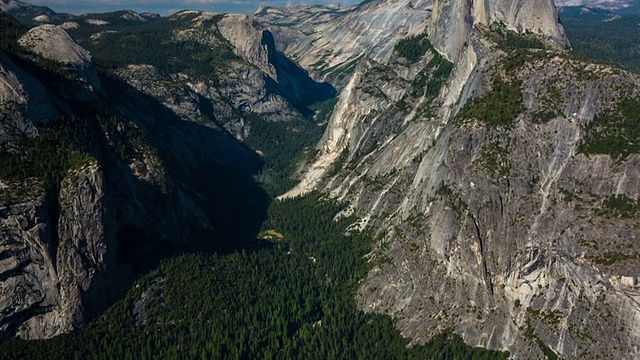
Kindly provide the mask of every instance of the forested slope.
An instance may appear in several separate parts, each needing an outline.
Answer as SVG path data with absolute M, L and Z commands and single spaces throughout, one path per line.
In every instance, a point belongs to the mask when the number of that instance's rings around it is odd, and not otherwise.
M 579 11 L 580 8 L 573 11 L 566 9 L 559 14 L 565 30 L 570 40 L 574 52 L 583 58 L 619 66 L 640 73 L 640 15 L 632 14 L 620 16 L 605 10 L 592 9 Z
M 0 359 L 150 359 L 154 358 L 259 359 L 506 359 L 508 354 L 468 347 L 458 336 L 446 330 L 424 346 L 407 347 L 409 340 L 401 337 L 390 318 L 382 315 L 366 314 L 355 308 L 354 293 L 360 279 L 365 276 L 369 266 L 365 256 L 371 247 L 371 234 L 347 230 L 355 218 L 338 215 L 343 207 L 333 201 L 314 195 L 273 203 L 260 235 L 262 247 L 226 255 L 206 254 L 190 254 L 164 260 L 157 269 L 139 280 L 123 300 L 114 305 L 102 316 L 80 333 L 60 336 L 51 340 L 30 342 L 14 339 L 0 346 Z

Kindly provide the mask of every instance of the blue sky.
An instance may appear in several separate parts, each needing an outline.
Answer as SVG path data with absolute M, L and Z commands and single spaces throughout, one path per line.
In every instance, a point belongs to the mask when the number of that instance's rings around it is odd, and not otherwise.
M 283 7 L 288 5 L 307 4 L 309 5 L 316 4 L 328 5 L 333 4 L 340 4 L 344 6 L 351 5 L 361 1 L 355 0 L 234 0 L 185 0 L 179 1 L 159 0 L 49 0 L 22 0 L 33 5 L 46 6 L 57 12 L 65 12 L 75 14 L 115 11 L 116 10 L 133 10 L 137 12 L 149 12 L 158 13 L 162 15 L 168 15 L 184 9 L 191 9 L 218 12 L 251 13 L 255 11 L 260 5 L 267 5 L 277 7 Z

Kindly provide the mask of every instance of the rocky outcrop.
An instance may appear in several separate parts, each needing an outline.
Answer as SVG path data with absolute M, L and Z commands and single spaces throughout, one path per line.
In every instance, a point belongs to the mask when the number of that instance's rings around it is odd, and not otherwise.
M 107 270 L 115 265 L 115 235 L 107 219 L 105 199 L 104 177 L 99 166 L 93 161 L 79 168 L 71 170 L 63 182 L 58 199 L 41 194 L 34 200 L 5 208 L 1 218 L 3 229 L 3 251 L 5 263 L 15 265 L 3 269 L 3 285 L 14 290 L 3 292 L 4 299 L 3 334 L 8 335 L 14 331 L 21 337 L 27 339 L 42 339 L 82 327 L 84 323 L 85 309 L 95 309 L 98 302 L 103 309 L 111 296 L 108 287 L 115 285 L 113 281 L 107 282 L 105 278 L 111 276 Z
M 84 323 L 83 303 L 92 300 L 83 296 L 94 283 L 95 278 L 105 274 L 107 262 L 107 249 L 114 249 L 104 229 L 104 193 L 102 173 L 95 162 L 70 172 L 64 182 L 58 198 L 61 202 L 57 204 L 57 199 L 41 192 L 21 204 L 6 206 L 1 209 L 2 244 L 2 303 L 3 315 L 1 320 L 3 337 L 15 332 L 25 339 L 36 339 L 47 338 L 79 327 Z M 108 296 L 98 296 L 92 301 L 105 301 Z M 111 242 L 115 239 L 111 233 Z
M 251 17 L 244 15 L 235 15 L 231 14 L 223 17 L 217 24 L 220 33 L 231 45 L 235 54 L 250 64 L 261 70 L 264 81 L 263 85 L 254 88 L 265 88 L 264 96 L 253 104 L 251 110 L 261 114 L 277 112 L 287 116 L 283 105 L 289 104 L 302 113 L 308 112 L 307 106 L 316 101 L 320 101 L 332 97 L 335 93 L 334 87 L 327 83 L 317 83 L 311 79 L 305 70 L 278 51 L 273 34 L 258 23 Z
M 264 31 L 261 25 L 256 23 L 249 15 L 230 14 L 223 17 L 217 24 L 220 33 L 233 47 L 234 53 L 257 67 L 268 76 L 277 81 L 278 77 L 274 64 L 271 63 L 271 59 L 276 56 L 273 39 L 269 42 L 263 41 Z
M 31 29 L 22 37 L 19 40 L 20 45 L 46 59 L 55 61 L 61 65 L 67 74 L 84 83 L 90 92 L 99 92 L 101 89 L 100 79 L 94 66 L 92 56 L 88 51 L 77 44 L 62 27 L 46 24 Z
M 130 65 L 116 71 L 118 76 L 136 89 L 156 99 L 163 100 L 163 104 L 181 118 L 195 122 L 201 122 L 206 118 L 207 114 L 203 113 L 200 103 L 200 95 L 191 89 L 186 83 L 188 78 L 184 75 L 177 75 L 172 78 L 167 78 L 161 75 L 157 68 L 150 65 Z

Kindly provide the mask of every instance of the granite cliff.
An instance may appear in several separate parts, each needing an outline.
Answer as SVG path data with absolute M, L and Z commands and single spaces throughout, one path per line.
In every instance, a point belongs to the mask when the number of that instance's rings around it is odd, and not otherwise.
M 363 219 L 354 228 L 370 227 L 378 233 L 378 244 L 369 257 L 374 267 L 359 289 L 358 300 L 361 310 L 391 314 L 400 330 L 415 343 L 422 343 L 444 328 L 454 328 L 469 344 L 508 350 L 517 358 L 543 358 L 552 353 L 566 358 L 635 357 L 639 332 L 637 226 L 634 219 L 638 206 L 638 150 L 633 129 L 638 101 L 638 75 L 572 58 L 552 1 L 435 1 L 430 17 L 425 18 L 427 33 L 416 29 L 406 41 L 422 46 L 422 56 L 410 61 L 399 45 L 392 57 L 362 57 L 347 78 L 315 159 L 300 170 L 301 183 L 285 196 L 292 196 L 318 189 L 351 204 L 351 209 Z

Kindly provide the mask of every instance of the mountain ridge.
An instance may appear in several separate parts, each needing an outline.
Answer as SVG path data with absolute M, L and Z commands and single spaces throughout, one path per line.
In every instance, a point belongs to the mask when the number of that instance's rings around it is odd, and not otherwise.
M 0 9 L 10 14 L 26 25 L 35 25 L 45 23 L 52 21 L 63 21 L 67 19 L 73 18 L 73 15 L 64 13 L 57 13 L 53 10 L 47 7 L 41 6 L 36 6 L 23 2 L 15 0 L 2 0 L 0 3 Z
M 613 10 L 619 10 L 639 5 L 637 0 L 555 0 L 556 6 L 561 7 L 568 7 L 579 6 L 593 8 L 597 8 Z
M 219 164 L 207 176 L 226 172 L 240 153 L 254 170 L 260 159 L 230 137 L 250 139 L 253 125 L 263 124 L 247 115 L 261 111 L 270 123 L 283 125 L 297 134 L 302 114 L 286 91 L 329 80 L 341 91 L 323 137 L 297 170 L 301 183 L 285 196 L 320 191 L 351 206 L 340 216 L 355 214 L 361 219 L 349 228 L 373 230 L 376 243 L 367 258 L 373 268 L 360 284 L 356 298 L 360 310 L 392 316 L 399 331 L 414 344 L 423 344 L 443 330 L 452 329 L 471 345 L 507 351 L 519 358 L 565 357 L 570 358 L 622 357 L 637 355 L 640 336 L 638 229 L 633 219 L 638 212 L 639 144 L 634 120 L 640 110 L 640 79 L 637 74 L 573 58 L 552 1 L 386 1 L 380 0 L 344 9 L 309 8 L 263 9 L 254 16 L 182 12 L 173 19 L 188 25 L 171 31 L 174 40 L 192 50 L 219 45 L 217 53 L 198 52 L 207 61 L 225 60 L 210 79 L 171 64 L 111 61 L 116 79 L 100 78 L 108 96 L 125 99 L 136 106 L 113 100 L 120 114 L 129 114 L 134 121 L 107 122 L 105 134 L 115 149 L 106 152 L 115 159 L 124 145 L 122 162 L 86 159 L 63 177 L 59 193 L 38 198 L 9 212 L 29 214 L 20 222 L 31 224 L 48 201 L 60 203 L 57 242 L 72 250 L 78 245 L 63 241 L 70 229 L 82 229 L 83 221 L 99 232 L 110 227 L 114 214 L 100 213 L 111 196 L 88 196 L 92 201 L 72 202 L 118 180 L 101 166 L 132 172 L 123 178 L 138 185 L 120 189 L 119 196 L 133 198 L 118 232 L 122 241 L 155 226 L 170 210 L 156 209 L 140 220 L 136 216 L 150 203 L 173 196 L 199 228 L 219 230 L 227 222 L 239 224 L 240 209 L 231 215 L 207 211 L 205 198 L 233 201 L 232 194 L 208 193 L 193 170 Z M 103 40 L 116 41 L 109 31 L 140 37 L 94 14 L 65 24 L 71 34 L 77 30 L 79 45 L 95 46 L 94 60 Z M 124 241 L 105 252 L 91 242 L 89 258 L 114 257 L 114 247 L 138 256 L 155 243 L 148 239 L 128 250 Z M 35 317 L 22 331 L 24 337 L 38 337 L 37 328 L 56 333 L 58 324 Z M 80 266 L 68 272 L 73 296 L 87 285 Z M 308 74 L 282 55 L 296 59 L 316 80 L 283 79 L 292 69 L 301 76 Z M 10 279 L 15 264 L 30 266 L 11 257 L 1 260 Z M 65 331 L 83 322 L 82 313 L 74 313 L 64 325 Z M 178 234 L 180 218 L 173 218 L 161 233 Z M 167 116 L 161 123 L 150 117 L 150 104 Z M 94 217 L 75 219 L 74 211 L 85 206 Z M 151 133 L 138 139 L 120 139 L 128 131 Z M 90 234 L 95 244 L 118 235 Z M 7 96 L 23 107 L 25 100 L 5 88 Z M 38 224 L 35 228 L 46 233 L 56 226 Z M 222 179 L 220 193 L 234 182 Z M 354 46 L 344 46 L 343 39 L 357 39 Z M 235 174 L 247 182 L 256 174 Z M 203 150 L 214 143 L 218 147 L 213 154 Z M 57 263 L 48 252 L 41 257 Z M 374 46 L 384 37 L 384 46 Z M 49 93 L 50 84 L 40 84 Z M 12 115 L 24 121 L 22 113 Z

